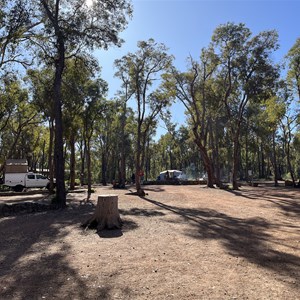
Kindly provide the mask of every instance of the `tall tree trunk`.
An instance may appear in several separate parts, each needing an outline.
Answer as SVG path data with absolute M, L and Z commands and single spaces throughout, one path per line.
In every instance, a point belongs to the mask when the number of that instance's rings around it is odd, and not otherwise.
M 256 147 L 257 151 L 257 159 L 258 173 L 258 177 L 261 178 L 261 159 L 260 150 L 260 146 L 258 136 L 257 137 L 256 141 L 257 143 Z
M 119 183 L 122 188 L 125 188 L 126 174 L 126 155 L 125 138 L 125 134 L 126 116 L 126 103 L 125 101 L 123 108 L 123 113 L 121 119 L 121 151 L 120 170 Z
M 209 157 L 206 149 L 202 144 L 200 139 L 194 128 L 194 133 L 195 139 L 194 141 L 198 147 L 199 151 L 200 151 L 201 157 L 203 161 L 204 167 L 207 174 L 207 187 L 213 188 L 214 187 L 215 179 L 213 167 L 212 163 Z
M 286 150 L 286 157 L 288 169 L 289 173 L 290 173 L 294 188 L 295 187 L 296 187 L 295 177 L 294 174 L 292 165 L 290 155 L 290 146 L 291 134 L 290 132 L 288 133 L 289 137 L 287 141 Z
M 91 167 L 91 159 L 90 142 L 90 137 L 88 137 L 86 143 L 86 153 L 87 167 L 87 171 L 88 187 L 88 194 L 90 195 L 92 188 L 91 189 L 92 184 Z
M 213 130 L 212 121 L 210 117 L 209 119 L 209 129 L 210 135 L 209 133 L 210 138 L 210 142 L 212 151 L 212 157 L 213 168 L 215 176 L 215 182 L 218 187 L 221 187 L 220 171 L 219 152 L 218 145 L 219 141 L 218 136 L 218 129 L 214 130 L 216 131 Z M 218 123 L 216 127 L 217 128 L 219 128 Z
M 276 188 L 279 184 L 278 183 L 279 176 L 278 171 L 277 159 L 276 150 L 276 145 L 275 140 L 276 130 L 274 130 L 272 134 L 272 143 L 273 157 L 273 161 L 274 177 L 274 185 Z
M 261 178 L 265 178 L 266 176 L 265 166 L 265 162 L 264 151 L 262 141 L 260 146 L 261 158 Z
M 102 175 L 102 183 L 105 187 L 107 184 L 106 175 L 107 169 L 107 165 L 106 152 L 105 154 L 103 150 L 102 155 L 102 163 L 101 167 L 102 173 L 101 171 Z
M 55 44 L 56 48 L 55 69 L 55 74 L 53 90 L 54 94 L 54 108 L 55 130 L 55 136 L 54 159 L 55 163 L 56 183 L 56 198 L 55 200 L 57 205 L 62 208 L 66 206 L 66 195 L 64 177 L 65 176 L 64 171 L 65 171 L 64 166 L 63 137 L 62 104 L 62 95 L 61 91 L 62 81 L 62 76 L 65 65 L 65 46 L 64 35 L 59 25 L 58 18 L 58 10 L 55 11 L 55 14 L 52 14 L 48 1 L 40 1 L 43 6 L 46 14 L 54 29 L 55 33 L 56 42 Z M 58 5 L 60 1 L 56 1 Z
M 73 190 L 75 189 L 75 175 L 76 177 L 75 170 L 75 137 L 73 132 L 71 132 L 70 141 L 70 189 Z
M 41 165 L 41 170 L 42 174 L 44 174 L 45 160 L 45 150 L 46 142 L 44 139 L 43 144 L 42 152 Z
M 233 158 L 232 175 L 232 182 L 233 188 L 234 190 L 238 190 L 239 186 L 238 187 L 238 182 L 237 177 L 238 177 L 239 159 L 239 143 L 237 138 L 235 138 L 233 148 Z
M 146 150 L 145 167 L 145 180 L 148 181 L 150 170 L 151 161 L 150 156 L 150 136 L 148 136 Z
M 239 118 L 239 119 L 235 127 L 235 131 L 233 127 L 232 129 L 233 137 L 233 154 L 232 173 L 232 185 L 234 190 L 238 190 L 239 188 L 238 179 L 237 181 L 238 176 L 239 166 L 239 161 L 240 155 L 239 157 L 240 146 L 239 142 L 241 125 L 242 118 Z
M 84 180 L 85 168 L 85 164 L 86 152 L 84 140 L 83 139 L 80 143 L 80 156 L 81 160 L 80 177 L 80 184 L 82 187 L 85 183 Z
M 61 105 L 62 107 L 61 83 L 62 85 L 62 74 L 64 66 L 64 53 L 60 53 L 59 57 L 56 63 L 55 80 L 54 85 L 55 107 L 55 146 L 54 155 L 55 161 L 56 183 L 56 201 L 58 206 L 62 208 L 66 206 L 66 195 L 64 177 L 64 172 L 63 137 L 62 114 Z
M 137 193 L 138 195 L 142 196 L 145 194 L 141 187 L 142 168 L 141 163 L 141 156 L 142 152 L 141 145 L 141 122 L 138 123 L 137 136 L 137 147 L 135 163 L 136 172 L 135 175 L 135 181 Z
M 148 133 L 148 131 L 147 130 L 142 133 L 141 144 L 141 146 L 140 165 L 142 169 L 145 165 L 146 155 L 146 145 Z
M 249 181 L 249 151 L 248 138 L 248 134 L 247 134 L 249 130 L 248 127 L 248 121 L 247 119 L 246 133 L 247 131 L 245 138 L 245 180 L 248 181 Z
M 173 164 L 172 154 L 172 150 L 170 148 L 169 153 L 169 157 L 170 165 L 170 169 L 173 170 L 174 169 Z
M 49 176 L 50 186 L 49 190 L 51 194 L 52 193 L 54 192 L 54 167 L 53 154 L 54 136 L 54 121 L 55 120 L 51 119 L 49 121 L 49 139 L 48 158 L 48 164 Z

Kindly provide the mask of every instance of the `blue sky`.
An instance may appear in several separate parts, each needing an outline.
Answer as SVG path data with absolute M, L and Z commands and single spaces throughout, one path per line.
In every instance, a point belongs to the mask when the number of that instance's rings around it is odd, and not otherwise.
M 217 26 L 228 22 L 243 23 L 255 34 L 265 30 L 277 30 L 279 34 L 280 49 L 274 55 L 274 62 L 281 61 L 300 35 L 300 0 L 266 0 L 262 1 L 258 0 L 177 0 L 132 0 L 134 8 L 133 17 L 129 22 L 128 27 L 120 36 L 126 41 L 121 48 L 111 48 L 106 51 L 99 51 L 97 56 L 102 67 L 102 76 L 109 84 L 109 97 L 112 98 L 119 87 L 119 81 L 113 77 L 114 72 L 113 65 L 114 60 L 120 58 L 128 53 L 137 51 L 137 41 L 153 38 L 158 42 L 163 43 L 169 48 L 169 53 L 175 56 L 175 64 L 178 69 L 185 70 L 186 66 L 186 58 L 190 55 L 197 59 L 202 48 L 208 46 L 214 30 Z M 184 122 L 183 108 L 179 103 L 172 107 L 173 120 Z

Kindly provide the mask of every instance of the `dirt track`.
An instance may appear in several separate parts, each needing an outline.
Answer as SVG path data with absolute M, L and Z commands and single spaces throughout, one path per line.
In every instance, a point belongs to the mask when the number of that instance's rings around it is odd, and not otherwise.
M 70 203 L 74 204 L 73 208 L 62 211 L 50 211 L 38 213 L 12 216 L 0 219 L 0 299 L 300 299 L 300 189 L 261 187 L 242 187 L 240 191 L 233 192 L 196 186 L 149 186 L 148 195 L 143 199 L 130 195 L 124 190 L 113 190 L 109 187 L 98 188 L 91 201 L 95 202 L 98 194 L 119 194 L 119 204 L 120 214 L 124 224 L 122 230 L 103 231 L 98 234 L 93 231 L 83 231 L 79 225 L 92 214 L 94 208 L 90 205 L 79 205 L 79 201 L 84 198 L 84 194 L 73 194 L 68 196 Z

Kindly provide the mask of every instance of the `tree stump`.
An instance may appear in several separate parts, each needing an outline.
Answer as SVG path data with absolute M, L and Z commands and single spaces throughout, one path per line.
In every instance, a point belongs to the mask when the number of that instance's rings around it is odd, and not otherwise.
M 118 209 L 118 195 L 99 195 L 97 205 L 93 216 L 86 222 L 82 225 L 85 229 L 90 228 L 97 228 L 97 231 L 100 231 L 104 229 L 116 229 L 121 228 L 122 224 Z

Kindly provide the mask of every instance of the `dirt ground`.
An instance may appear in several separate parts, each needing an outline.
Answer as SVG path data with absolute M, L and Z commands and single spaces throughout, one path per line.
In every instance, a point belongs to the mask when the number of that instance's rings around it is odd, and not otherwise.
M 98 187 L 92 197 L 94 205 L 99 194 L 118 194 L 120 216 L 124 223 L 121 230 L 102 231 L 98 233 L 94 230 L 85 231 L 79 226 L 93 214 L 94 206 L 79 202 L 85 197 L 85 193 L 68 194 L 69 208 L 62 211 L 50 211 L 31 214 L 19 214 L 0 219 L 0 299 L 183 299 L 300 299 L 300 190 L 259 186 L 255 187 L 244 186 L 237 192 L 208 188 L 201 186 L 149 186 L 144 199 L 129 194 L 129 190 L 114 190 L 110 187 Z M 0 203 L 24 200 L 36 201 L 45 195 L 34 196 L 0 197 Z

